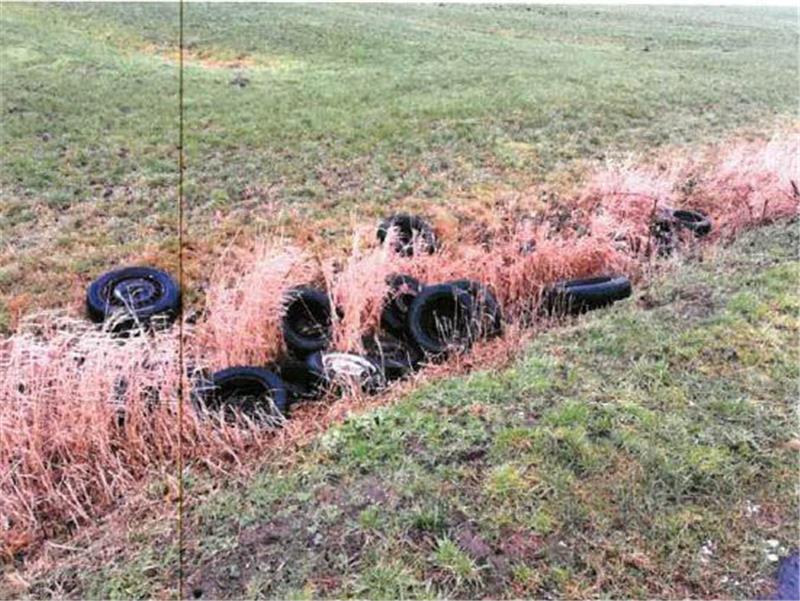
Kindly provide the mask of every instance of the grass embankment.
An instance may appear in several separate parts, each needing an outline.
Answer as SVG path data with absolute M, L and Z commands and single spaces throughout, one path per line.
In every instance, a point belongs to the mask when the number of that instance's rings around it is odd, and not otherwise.
M 775 566 L 769 554 L 783 552 L 798 541 L 797 450 L 798 312 L 798 231 L 796 222 L 751 231 L 707 261 L 682 265 L 627 301 L 540 336 L 514 365 L 430 384 L 393 405 L 350 417 L 289 459 L 264 465 L 256 477 L 245 482 L 221 482 L 186 474 L 184 595 L 206 597 L 479 597 L 562 596 L 753 598 L 768 595 Z M 131 525 L 70 558 L 36 583 L 33 592 L 110 597 L 151 596 L 177 589 L 177 549 L 169 524 L 149 525 Z
M 765 134 L 796 108 L 796 15 L 791 9 L 435 6 L 192 6 L 186 7 L 186 113 L 187 273 L 193 284 L 203 282 L 210 255 L 219 253 L 233 233 L 280 228 L 307 244 L 348 243 L 347 230 L 396 204 L 432 210 L 487 185 L 526 186 L 550 175 L 579 169 L 579 162 L 670 144 L 711 142 L 737 129 Z M 34 308 L 67 304 L 79 308 L 82 290 L 91 277 L 122 262 L 153 263 L 173 270 L 176 264 L 177 86 L 177 8 L 165 5 L 22 5 L 5 2 L 0 13 L 3 111 L 0 222 L 0 331 L 8 331 L 18 316 Z

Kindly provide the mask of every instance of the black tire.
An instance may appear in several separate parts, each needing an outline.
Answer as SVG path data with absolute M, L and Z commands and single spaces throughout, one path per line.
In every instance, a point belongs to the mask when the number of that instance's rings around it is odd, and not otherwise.
M 291 359 L 287 359 L 281 362 L 272 365 L 268 368 L 273 371 L 283 380 L 290 398 L 290 399 L 309 400 L 317 398 L 322 394 L 325 382 L 321 375 L 311 370 L 305 361 L 300 361 Z
M 223 410 L 231 416 L 234 409 L 248 416 L 258 419 L 269 417 L 271 408 L 266 402 L 268 398 L 276 410 L 283 416 L 287 415 L 289 406 L 287 390 L 284 381 L 273 372 L 259 367 L 239 367 L 224 369 L 213 374 L 209 386 L 200 391 L 204 407 L 212 411 Z
M 322 350 L 329 344 L 331 333 L 331 304 L 328 295 L 323 291 L 308 287 L 299 287 L 289 291 L 282 327 L 285 343 L 291 351 L 302 357 L 314 352 Z
M 346 387 L 354 383 L 363 390 L 369 392 L 374 392 L 382 388 L 386 380 L 383 373 L 375 362 L 368 357 L 350 353 L 328 352 L 317 352 L 306 357 L 306 363 L 310 371 L 321 378 L 328 386 L 341 386 Z M 336 365 L 330 365 L 335 362 L 348 364 L 353 370 L 339 370 Z M 357 373 L 360 369 L 362 373 Z
M 472 329 L 473 301 L 471 294 L 465 290 L 451 284 L 440 284 L 424 288 L 414 300 L 409 311 L 407 322 L 407 332 L 410 338 L 424 353 L 436 356 L 445 354 L 450 350 L 463 350 L 469 347 L 474 333 Z
M 630 280 L 623 276 L 600 276 L 591 278 L 577 279 L 556 283 L 545 296 L 544 307 L 546 311 L 552 314 L 579 314 L 591 310 L 607 306 L 619 300 L 629 297 L 632 292 Z
M 475 332 L 475 336 L 489 338 L 501 335 L 503 330 L 503 317 L 500 305 L 496 297 L 488 287 L 476 281 L 464 279 L 447 282 L 466 291 L 472 296 L 473 302 L 472 326 Z
M 424 287 L 417 279 L 407 275 L 393 275 L 386 279 L 390 289 L 381 316 L 381 326 L 386 330 L 396 336 L 404 336 L 406 319 L 412 302 Z
M 703 237 L 707 235 L 711 232 L 712 226 L 710 219 L 702 213 L 691 210 L 674 210 L 672 213 L 672 219 L 680 226 L 692 231 L 696 237 Z
M 415 346 L 405 343 L 399 339 L 381 338 L 372 345 L 366 356 L 382 370 L 387 380 L 399 379 L 418 369 L 423 358 L 422 354 Z
M 181 303 L 181 294 L 178 284 L 165 272 L 150 267 L 129 267 L 105 273 L 91 283 L 87 290 L 86 301 L 87 312 L 91 320 L 97 323 L 113 320 L 115 332 L 134 328 L 138 325 L 147 326 L 156 321 L 167 324 L 175 320 L 180 313 Z
M 389 217 L 380 223 L 376 233 L 379 241 L 382 245 L 392 227 L 398 231 L 394 242 L 393 249 L 403 256 L 412 256 L 417 248 L 431 255 L 437 250 L 439 245 L 437 237 L 431 226 L 423 219 L 417 216 L 405 214 L 397 214 Z

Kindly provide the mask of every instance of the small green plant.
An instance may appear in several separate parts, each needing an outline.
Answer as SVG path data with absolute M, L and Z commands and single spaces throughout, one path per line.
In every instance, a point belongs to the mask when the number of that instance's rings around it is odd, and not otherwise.
M 433 559 L 436 566 L 445 571 L 453 580 L 456 586 L 460 586 L 465 583 L 473 583 L 479 580 L 479 571 L 474 561 L 468 556 L 452 541 L 448 538 L 441 538 L 437 540 L 437 544 Z

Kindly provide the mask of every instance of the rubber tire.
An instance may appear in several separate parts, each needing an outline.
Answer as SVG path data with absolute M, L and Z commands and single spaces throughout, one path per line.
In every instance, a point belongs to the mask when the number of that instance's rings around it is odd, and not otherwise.
M 474 309 L 472 318 L 477 327 L 478 336 L 488 338 L 495 337 L 501 335 L 503 330 L 503 316 L 501 307 L 496 297 L 487 286 L 475 281 L 464 279 L 447 282 L 466 291 L 472 296 L 474 303 Z
M 378 341 L 366 356 L 383 371 L 385 378 L 389 381 L 399 379 L 418 369 L 423 358 L 422 354 L 417 348 L 398 339 L 384 339 Z
M 422 242 L 422 247 L 427 254 L 433 254 L 439 247 L 438 239 L 433 229 L 425 220 L 418 216 L 401 213 L 393 215 L 385 219 L 379 224 L 376 235 L 380 243 L 384 243 L 390 229 L 397 228 L 398 234 L 393 250 L 406 257 L 414 256 L 414 249 L 412 243 L 415 233 L 418 240 Z
M 676 210 L 672 211 L 672 219 L 679 225 L 693 232 L 697 238 L 707 236 L 711 232 L 712 226 L 710 219 L 700 212 L 691 210 Z
M 463 350 L 469 347 L 471 340 L 469 329 L 471 316 L 474 310 L 474 305 L 472 297 L 469 292 L 457 286 L 450 284 L 441 284 L 425 287 L 415 299 L 409 311 L 407 322 L 407 333 L 409 337 L 424 353 L 435 356 L 446 354 L 454 344 Z M 430 331 L 430 320 L 437 304 L 442 303 L 451 303 L 457 320 L 461 322 L 457 325 L 460 335 L 457 340 L 445 340 L 437 333 Z
M 575 315 L 591 310 L 607 306 L 619 300 L 629 297 L 632 292 L 630 280 L 624 276 L 597 276 L 597 277 L 578 279 L 560 282 L 554 285 L 547 297 L 547 308 L 550 313 L 567 313 Z
M 390 275 L 387 280 L 390 290 L 389 295 L 384 305 L 381 316 L 381 327 L 396 336 L 404 336 L 406 320 L 410 305 L 424 287 L 419 281 L 410 275 Z M 405 288 L 408 292 L 400 293 Z
M 244 385 L 257 386 L 270 393 L 276 409 L 285 417 L 288 413 L 289 403 L 287 390 L 284 382 L 278 375 L 264 368 L 244 366 L 238 366 L 225 369 L 214 373 L 211 377 L 211 389 L 204 392 L 203 397 L 206 406 L 212 410 L 219 409 L 224 401 L 216 397 L 215 391 L 224 386 L 240 387 Z M 246 415 L 256 407 L 245 406 L 240 408 Z
M 290 399 L 307 400 L 315 399 L 321 396 L 325 384 L 324 379 L 310 369 L 305 361 L 300 361 L 292 359 L 286 359 L 279 363 L 272 364 L 267 367 L 282 379 L 289 395 Z
M 314 352 L 325 349 L 329 344 L 331 333 L 331 304 L 328 295 L 321 290 L 309 287 L 298 287 L 289 291 L 282 327 L 284 340 L 289 350 L 302 357 Z M 299 331 L 295 320 L 298 312 L 304 312 L 310 315 L 316 323 L 325 329 L 325 333 L 314 336 L 310 336 Z
M 169 274 L 163 271 L 148 267 L 127 267 L 105 273 L 93 281 L 88 287 L 86 297 L 86 307 L 89 318 L 96 323 L 101 323 L 124 308 L 120 305 L 109 303 L 113 288 L 126 280 L 135 279 L 142 279 L 154 282 L 160 289 L 160 293 L 153 303 L 147 306 L 134 308 L 134 313 L 139 322 L 147 326 L 151 319 L 157 316 L 163 316 L 166 322 L 171 323 L 180 314 L 181 304 L 181 293 L 178 285 Z M 121 322 L 133 328 L 136 324 L 136 320 L 132 319 Z M 118 329 L 125 329 L 124 325 Z

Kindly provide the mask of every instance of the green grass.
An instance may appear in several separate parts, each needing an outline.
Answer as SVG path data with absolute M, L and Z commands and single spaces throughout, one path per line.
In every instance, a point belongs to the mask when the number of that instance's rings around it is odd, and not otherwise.
M 355 416 L 313 442 L 292 469 L 267 464 L 251 482 L 219 481 L 192 470 L 186 474 L 185 593 L 237 597 L 523 597 L 764 596 L 774 567 L 764 550 L 771 539 L 784 549 L 798 539 L 797 456 L 783 444 L 798 437 L 796 407 L 798 308 L 797 225 L 751 233 L 715 262 L 687 267 L 632 301 L 540 337 L 514 366 L 501 372 L 480 372 L 426 387 L 394 406 Z M 465 190 L 527 185 L 567 174 L 573 182 L 585 163 L 631 152 L 647 154 L 671 144 L 704 144 L 738 133 L 765 135 L 794 117 L 798 100 L 796 12 L 790 9 L 726 8 L 188 4 L 186 8 L 185 135 L 189 301 L 210 260 L 237 231 L 245 238 L 278 229 L 338 241 L 351 226 L 401 204 L 445 205 Z M 65 304 L 78 312 L 83 286 L 100 271 L 130 260 L 176 268 L 177 246 L 177 5 L 1 4 L 0 12 L 0 334 L 28 309 Z M 53 546 L 54 568 L 31 583 L 30 594 L 121 598 L 175 595 L 178 572 L 174 522 L 162 519 L 102 530 L 99 541 L 76 554 Z
M 187 476 L 184 525 L 186 594 L 202 591 L 204 597 L 316 598 L 577 597 L 651 598 L 656 597 L 761 598 L 769 594 L 775 564 L 768 559 L 773 539 L 784 552 L 798 541 L 797 452 L 785 444 L 797 437 L 798 334 L 800 327 L 798 232 L 796 223 L 749 232 L 711 262 L 687 264 L 624 302 L 539 336 L 516 363 L 502 371 L 478 372 L 428 385 L 395 405 L 352 416 L 311 443 L 290 468 L 271 463 L 246 482 L 221 482 L 192 472 Z M 94 567 L 72 583 L 75 591 L 90 590 L 122 573 L 138 579 L 131 589 L 148 596 L 175 585 L 168 569 L 149 579 L 140 574 L 152 548 L 145 526 L 139 544 L 129 546 L 110 567 Z M 42 586 L 64 585 L 56 572 Z
M 234 232 L 308 228 L 309 219 L 323 238 L 341 239 L 353 220 L 371 219 L 391 203 L 411 196 L 442 204 L 457 190 L 479 185 L 525 185 L 590 160 L 630 151 L 648 152 L 664 144 L 708 142 L 740 129 L 763 134 L 794 114 L 796 106 L 796 15 L 791 9 L 550 7 L 498 6 L 213 5 L 193 4 L 186 7 L 186 40 L 190 55 L 185 73 L 187 232 L 193 246 L 186 265 L 191 278 L 202 278 L 204 263 Z M 176 5 L 26 5 L 2 4 L 2 147 L 0 236 L 8 242 L 0 257 L 0 330 L 21 307 L 69 304 L 91 276 L 126 259 L 175 266 L 176 223 L 177 65 L 164 58 L 177 47 Z M 242 68 L 210 67 L 208 61 L 238 61 Z

